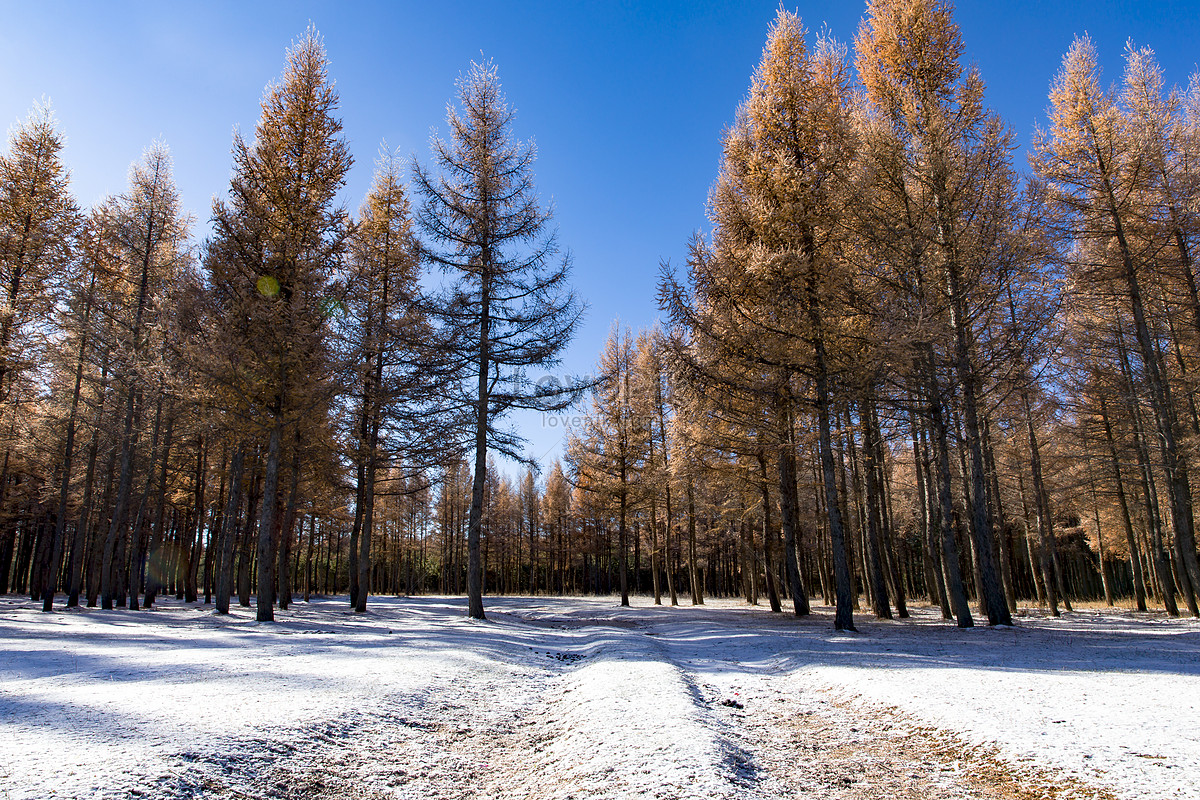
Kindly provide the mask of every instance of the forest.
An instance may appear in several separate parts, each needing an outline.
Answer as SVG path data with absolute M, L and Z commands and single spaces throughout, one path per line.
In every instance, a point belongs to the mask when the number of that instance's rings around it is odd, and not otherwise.
M 1200 576 L 1190 469 L 1200 438 L 1200 293 L 1192 254 L 1200 235 L 1200 74 L 1174 87 L 1149 48 L 1129 45 L 1119 79 L 1109 85 L 1093 41 L 1080 35 L 1050 81 L 1047 116 L 1020 164 L 1014 130 L 988 106 L 984 78 L 968 61 L 951 5 L 937 0 L 871 0 L 850 44 L 810 32 L 798 16 L 781 9 L 722 144 L 704 230 L 687 242 L 687 262 L 660 264 L 658 324 L 636 331 L 614 323 L 591 379 L 550 379 L 586 310 L 571 286 L 571 258 L 533 184 L 536 147 L 517 138 L 495 63 L 475 63 L 462 75 L 428 162 L 380 150 L 370 191 L 353 213 L 340 199 L 352 164 L 322 38 L 312 27 L 287 49 L 285 70 L 266 89 L 252 137 L 234 136 L 228 194 L 214 201 L 205 239 L 180 203 L 167 144 L 154 141 L 129 171 L 127 190 L 86 209 L 72 195 L 60 128 L 49 105 L 36 105 L 0 153 L 0 593 L 25 593 L 49 612 L 64 605 L 145 610 L 165 594 L 227 613 L 235 601 L 265 622 L 297 600 L 341 594 L 361 613 L 372 595 L 468 594 L 470 616 L 483 618 L 485 595 L 652 595 L 654 604 L 703 604 L 706 596 L 733 597 L 797 615 L 832 606 L 837 630 L 855 630 L 854 613 L 907 618 L 909 604 L 931 604 L 952 625 L 1010 625 L 1021 605 L 1069 611 L 1074 601 L 1199 616 Z M 526 457 L 512 411 L 574 417 L 561 459 L 543 469 Z

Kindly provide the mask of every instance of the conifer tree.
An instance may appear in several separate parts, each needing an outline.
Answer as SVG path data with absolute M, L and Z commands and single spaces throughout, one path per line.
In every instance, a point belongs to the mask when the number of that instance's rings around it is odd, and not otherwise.
M 73 257 L 74 238 L 81 220 L 69 187 L 69 175 L 59 156 L 65 142 L 49 105 L 39 104 L 11 134 L 8 152 L 0 157 L 0 280 L 3 284 L 3 305 L 0 309 L 0 401 L 8 398 L 22 371 L 38 363 L 37 333 L 43 333 L 59 289 L 67 284 Z
M 93 389 L 97 345 L 96 322 L 100 297 L 99 282 L 108 276 L 96 224 L 87 221 L 81 228 L 79 243 L 81 270 L 86 277 L 68 292 L 61 325 L 63 333 L 59 343 L 58 368 L 70 383 L 70 404 L 66 413 L 66 428 L 60 479 L 57 527 L 61 525 L 65 536 L 72 495 L 72 482 L 75 477 L 75 441 L 78 432 L 89 416 L 87 406 L 97 392 L 103 397 L 104 387 Z M 67 607 L 77 607 L 84 570 L 84 557 L 89 538 L 86 514 L 94 472 L 95 452 L 98 445 L 99 427 L 92 418 L 92 444 L 84 481 L 83 499 L 74 518 L 74 534 L 71 542 L 65 589 L 68 593 Z M 52 595 L 46 600 L 52 604 Z
M 187 242 L 190 220 L 183 214 L 173 178 L 171 159 L 166 146 L 157 141 L 147 149 L 142 160 L 131 167 L 128 192 L 106 202 L 95 216 L 106 251 L 114 261 L 106 306 L 115 364 L 121 430 L 117 433 L 119 468 L 107 537 L 104 542 L 101 581 L 102 607 L 112 608 L 116 595 L 124 596 L 127 561 L 126 542 L 131 520 L 134 475 L 145 455 L 142 438 L 147 409 L 157 397 L 162 371 L 154 368 L 161 350 L 158 325 L 169 311 L 167 293 L 191 257 Z M 131 597 L 138 591 L 136 578 L 127 582 Z
M 335 323 L 346 367 L 342 373 L 348 391 L 354 430 L 349 433 L 349 455 L 356 468 L 355 517 L 350 539 L 351 603 L 360 613 L 366 609 L 377 475 L 399 468 L 411 484 L 404 491 L 422 492 L 428 483 L 425 473 L 457 457 L 455 430 L 462 422 L 439 399 L 449 378 L 429 344 L 431 327 L 418 302 L 419 257 L 399 161 L 385 150 L 378 160 L 375 178 L 350 240 L 349 265 L 345 289 L 346 311 Z
M 582 387 L 532 381 L 529 371 L 554 367 L 580 321 L 583 308 L 568 284 L 570 258 L 560 257 L 555 234 L 548 232 L 552 212 L 541 207 L 533 185 L 532 165 L 537 152 L 532 144 L 515 141 L 511 131 L 514 114 L 502 94 L 497 68 L 490 63 L 473 65 L 458 83 L 457 105 L 448 107 L 449 140 L 433 138 L 436 172 L 416 164 L 413 172 L 422 202 L 416 218 L 428 238 L 423 253 L 449 277 L 448 285 L 428 298 L 428 309 L 441 326 L 442 358 L 458 375 L 458 389 L 448 397 L 456 409 L 470 415 L 471 433 L 468 445 L 474 452 L 474 474 L 468 526 L 468 582 L 469 616 L 484 618 L 480 533 L 489 449 L 520 461 L 522 438 L 513 430 L 501 427 L 500 421 L 511 409 L 561 410 L 579 398 Z
M 548 540 L 548 545 L 553 551 L 552 567 L 549 573 L 554 576 L 547 588 L 560 594 L 566 594 L 567 588 L 566 575 L 570 557 L 572 516 L 571 499 L 571 487 L 560 461 L 556 459 L 548 471 L 541 501 L 542 506 L 540 514 Z
M 536 595 L 538 590 L 538 547 L 541 530 L 541 507 L 535 468 L 528 465 L 520 478 L 519 491 L 521 513 L 529 538 L 529 595 Z
M 661 579 L 672 539 L 672 500 L 670 474 L 671 464 L 669 434 L 671 422 L 670 395 L 671 382 L 664 359 L 665 338 L 661 329 L 657 326 L 639 333 L 635 347 L 633 390 L 631 400 L 635 407 L 635 415 L 644 421 L 646 446 L 645 462 L 641 472 L 642 493 L 647 503 L 653 596 L 655 604 L 661 604 Z M 665 572 L 669 597 L 672 605 L 678 604 L 672 571 L 668 568 Z
M 634 398 L 634 371 L 636 355 L 633 339 L 628 329 L 621 335 L 614 324 L 597 367 L 601 380 L 593 390 L 593 404 L 579 432 L 570 434 L 567 445 L 567 460 L 573 467 L 579 487 L 600 496 L 601 505 L 615 504 L 618 524 L 618 570 L 622 606 L 629 606 L 628 567 L 628 525 L 641 473 L 645 469 L 650 447 L 650 419 L 639 413 Z
M 1168 369 L 1153 322 L 1154 287 L 1159 275 L 1158 254 L 1163 243 L 1150 226 L 1156 210 L 1145 203 L 1154 181 L 1162 179 L 1162 140 L 1152 134 L 1154 104 L 1146 96 L 1147 84 L 1153 84 L 1152 69 L 1136 52 L 1131 54 L 1126 97 L 1134 102 L 1135 111 L 1123 113 L 1114 94 L 1101 87 L 1098 55 L 1092 42 L 1084 36 L 1073 43 L 1051 88 L 1051 128 L 1037 134 L 1035 168 L 1045 181 L 1062 225 L 1079 242 L 1078 255 L 1101 255 L 1101 259 L 1075 259 L 1074 270 L 1113 288 L 1132 321 L 1133 344 L 1147 393 L 1166 480 L 1176 552 L 1180 561 L 1180 588 L 1193 613 L 1200 615 L 1192 587 L 1200 587 L 1200 562 L 1197 558 L 1189 465 L 1183 442 L 1184 433 Z M 1188 253 L 1187 243 L 1176 235 L 1171 237 L 1182 255 Z
M 11 133 L 8 152 L 0 156 L 0 277 L 4 290 L 0 315 L 0 407 L 11 412 L 10 402 L 26 393 L 18 386 L 29 368 L 39 366 L 45 354 L 44 342 L 55 301 L 68 286 L 76 257 L 76 236 L 82 220 L 69 190 L 69 175 L 59 156 L 64 142 L 49 104 L 37 104 L 24 122 Z M 43 594 L 43 610 L 51 609 L 64 543 L 63 506 L 61 502 L 52 538 Z M 74 404 L 60 481 L 64 500 L 69 483 L 73 449 Z M 0 477 L 0 493 L 6 482 Z
M 838 497 L 832 438 L 839 333 L 846 307 L 838 243 L 843 205 L 856 146 L 850 118 L 850 87 L 844 47 L 823 38 L 811 52 L 799 17 L 781 10 L 772 27 L 747 100 L 734 127 L 726 134 L 723 167 L 711 198 L 715 227 L 713 247 L 692 246 L 691 271 L 697 297 L 690 299 L 665 291 L 673 319 L 727 358 L 744 358 L 761 377 L 762 396 L 775 398 L 783 526 L 795 525 L 795 446 L 793 420 L 798 398 L 808 394 L 817 418 L 818 443 L 837 594 L 836 629 L 853 630 L 850 569 L 846 554 L 842 513 Z M 797 571 L 791 570 L 797 603 L 806 592 L 799 584 Z M 805 601 L 797 613 L 807 612 Z
M 0 280 L 4 284 L 0 296 L 0 423 L 8 433 L 4 438 L 4 455 L 0 461 L 0 503 L 5 499 L 14 449 L 25 437 L 12 435 L 33 418 L 27 413 L 16 416 L 17 406 L 32 403 L 39 392 L 31 373 L 44 363 L 55 303 L 69 284 L 75 260 L 75 240 L 81 217 L 69 190 L 69 175 L 59 156 L 65 142 L 49 104 L 37 104 L 26 119 L 11 131 L 8 151 L 0 155 Z M 56 525 L 49 542 L 41 545 L 45 557 L 33 566 L 37 581 L 45 584 L 44 606 L 48 611 L 57 579 L 57 567 L 62 555 L 63 534 Z M 7 571 L 8 546 L 0 545 L 5 554 L 0 571 Z
M 917 221 L 920 246 L 916 251 L 914 282 L 930 294 L 944 324 L 946 347 L 960 401 L 969 460 L 969 526 L 981 575 L 982 604 L 990 624 L 1012 624 L 997 563 L 988 497 L 979 404 L 983 386 L 976 354 L 979 312 L 994 305 L 1005 282 L 1003 251 L 1005 233 L 1014 223 L 1015 179 L 1010 165 L 1011 135 L 983 104 L 983 82 L 976 69 L 964 69 L 959 62 L 964 46 L 949 3 L 939 0 L 871 0 L 856 40 L 856 67 L 865 87 L 869 109 L 893 135 L 902 172 L 891 179 L 902 181 L 906 197 L 927 210 Z M 926 370 L 937 370 L 933 339 L 922 342 Z M 971 625 L 959 592 L 955 591 L 959 625 Z M 943 398 L 930 386 L 931 404 Z M 896 207 L 897 214 L 910 213 L 909 206 Z M 904 230 L 903 220 L 898 220 L 892 229 Z
M 312 27 L 287 51 L 287 65 L 281 80 L 268 86 L 252 143 L 235 134 L 233 149 L 234 168 L 228 201 L 216 201 L 213 211 L 213 238 L 207 246 L 206 265 L 213 290 L 214 312 L 207 335 L 217 362 L 208 368 L 227 389 L 224 394 L 255 441 L 265 440 L 265 460 L 257 534 L 257 619 L 272 621 L 277 528 L 281 523 L 280 477 L 286 443 L 302 416 L 325 416 L 331 401 L 331 363 L 328 338 L 331 309 L 330 281 L 346 249 L 347 213 L 334 202 L 352 162 L 337 115 L 338 96 L 328 75 L 328 61 L 320 35 Z

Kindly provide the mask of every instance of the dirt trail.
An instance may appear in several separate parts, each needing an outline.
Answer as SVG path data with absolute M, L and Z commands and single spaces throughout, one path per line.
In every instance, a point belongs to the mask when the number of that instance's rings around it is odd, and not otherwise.
M 818 800 L 961 800 L 966 797 L 1005 800 L 1116 800 L 1116 796 L 1106 790 L 1029 765 L 1015 765 L 1001 757 L 995 748 L 970 745 L 951 733 L 917 723 L 896 709 L 828 699 L 817 690 L 802 699 L 781 696 L 731 710 L 731 715 L 779 797 Z

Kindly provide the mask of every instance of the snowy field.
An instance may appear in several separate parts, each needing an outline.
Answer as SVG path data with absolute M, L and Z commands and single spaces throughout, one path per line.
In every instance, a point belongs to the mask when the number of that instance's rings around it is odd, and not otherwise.
M 608 598 L 488 598 L 489 621 L 468 621 L 461 598 L 372 599 L 368 615 L 349 614 L 344 599 L 297 603 L 274 624 L 257 624 L 248 608 L 220 618 L 205 607 L 167 601 L 151 612 L 80 610 L 45 615 L 21 597 L 0 597 L 0 799 L 85 797 L 204 798 L 734 798 L 1200 798 L 1200 623 L 1120 612 L 1080 611 L 1056 620 L 1025 614 L 1016 628 L 957 630 L 919 608 L 913 621 L 878 623 L 859 618 L 861 634 L 834 634 L 828 608 L 802 620 L 724 600 L 700 607 L 661 608 L 640 597 L 626 610 Z

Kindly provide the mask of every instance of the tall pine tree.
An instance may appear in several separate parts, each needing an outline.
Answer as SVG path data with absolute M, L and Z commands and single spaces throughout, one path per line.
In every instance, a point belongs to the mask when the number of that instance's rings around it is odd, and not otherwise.
M 522 439 L 514 430 L 501 427 L 499 422 L 511 409 L 560 410 L 576 400 L 581 389 L 549 382 L 535 383 L 529 371 L 553 368 L 577 328 L 583 308 L 568 284 L 570 259 L 560 255 L 555 235 L 549 230 L 551 212 L 541 206 L 534 189 L 532 167 L 536 151 L 531 143 L 516 142 L 510 129 L 514 116 L 503 95 L 495 65 L 474 63 L 458 84 L 458 105 L 448 108 L 449 140 L 433 139 L 436 172 L 418 165 L 414 168 L 417 190 L 423 199 L 416 218 L 429 239 L 424 254 L 450 277 L 447 286 L 427 300 L 431 311 L 442 327 L 443 358 L 459 375 L 458 389 L 448 398 L 471 418 L 474 473 L 468 527 L 468 592 L 470 617 L 483 619 L 480 535 L 489 448 L 517 460 L 523 460 Z
M 280 473 L 285 440 L 295 447 L 295 427 L 302 417 L 327 414 L 331 397 L 331 362 L 329 350 L 330 283 L 345 251 L 349 225 L 347 213 L 334 202 L 352 162 L 337 115 L 338 96 L 329 77 L 324 43 L 312 27 L 287 51 L 287 65 L 281 81 L 267 87 L 253 143 L 235 135 L 233 174 L 228 201 L 214 203 L 213 232 L 206 259 L 217 314 L 208 334 L 224 370 L 215 370 L 236 405 L 248 437 L 266 446 L 257 542 L 257 620 L 273 620 L 274 569 L 277 528 L 281 523 Z

